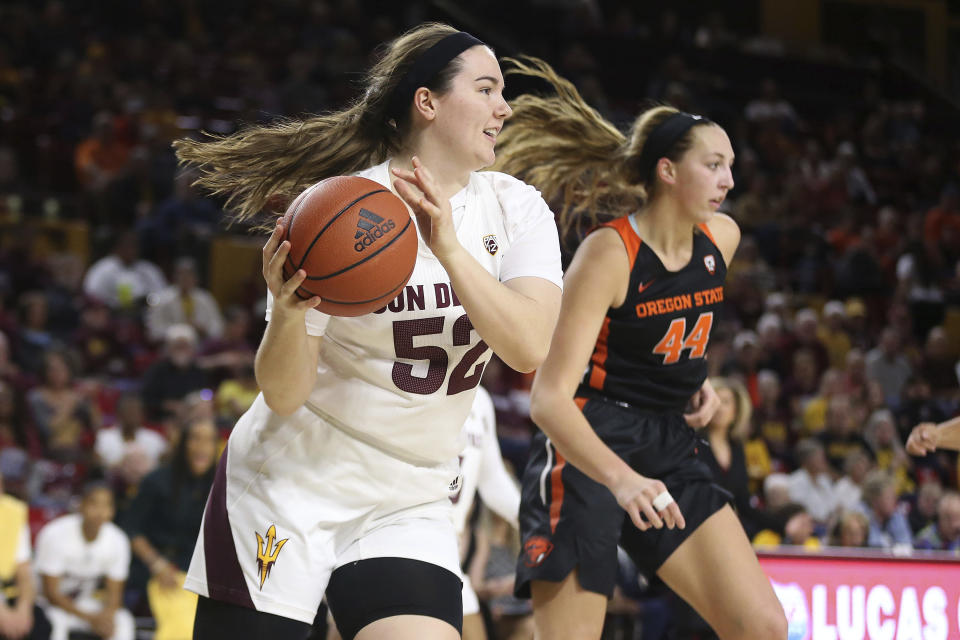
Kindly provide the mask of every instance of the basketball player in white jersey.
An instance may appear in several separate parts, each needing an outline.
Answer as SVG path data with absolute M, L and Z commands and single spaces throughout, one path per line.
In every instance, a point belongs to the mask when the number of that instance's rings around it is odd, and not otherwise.
M 465 445 L 460 457 L 460 488 L 449 498 L 453 504 L 453 522 L 460 544 L 461 562 L 469 542 L 468 521 L 473 510 L 476 494 L 479 493 L 485 505 L 518 529 L 517 515 L 519 510 L 520 494 L 516 483 L 505 467 L 497 439 L 495 408 L 490 394 L 482 386 L 478 386 L 470 412 L 463 427 Z M 477 595 L 467 575 L 463 573 L 463 640 L 484 640 L 486 636 Z M 328 636 L 328 640 L 339 640 L 339 635 L 333 629 Z
M 457 457 L 462 449 L 461 431 L 491 349 L 515 370 L 531 371 L 544 359 L 558 312 L 562 281 L 557 233 L 552 213 L 536 190 L 505 174 L 477 171 L 493 163 L 496 137 L 511 112 L 503 96 L 503 77 L 493 52 L 470 35 L 436 23 L 415 28 L 389 45 L 369 74 L 365 94 L 347 110 L 301 122 L 245 130 L 235 136 L 208 143 L 178 143 L 180 158 L 207 170 L 201 184 L 232 195 L 241 219 L 257 213 L 278 193 L 290 198 L 321 178 L 355 172 L 394 191 L 409 205 L 421 239 L 415 270 L 402 294 L 382 311 L 355 318 L 329 317 L 313 309 L 319 299 L 302 301 L 293 294 L 306 277 L 302 269 L 284 283 L 280 269 L 289 249 L 279 222 L 263 250 L 263 271 L 270 293 L 267 328 L 257 355 L 256 374 L 262 393 L 237 424 L 219 464 L 185 587 L 200 594 L 194 638 L 305 638 L 324 594 L 344 639 L 458 638 L 462 622 L 460 569 L 449 496 L 459 488 Z
M 460 542 L 461 557 L 465 552 L 469 539 L 468 522 L 478 491 L 485 505 L 518 529 L 517 521 L 520 499 L 519 489 L 504 464 L 497 439 L 495 410 L 490 394 L 481 386 L 477 390 L 472 407 L 463 428 L 466 444 L 461 457 L 461 490 L 451 498 L 454 504 L 454 523 Z M 480 640 L 486 638 L 477 595 L 467 575 L 463 576 L 463 640 Z
M 105 640 L 133 640 L 135 632 L 134 619 L 130 612 L 122 608 L 122 594 L 130 562 L 130 543 L 125 533 L 111 521 L 114 515 L 114 500 L 112 492 L 106 485 L 92 484 L 85 489 L 79 513 L 64 515 L 49 522 L 39 532 L 36 543 L 36 568 L 42 586 L 40 602 L 52 627 L 51 640 L 66 640 L 73 631 L 91 633 Z

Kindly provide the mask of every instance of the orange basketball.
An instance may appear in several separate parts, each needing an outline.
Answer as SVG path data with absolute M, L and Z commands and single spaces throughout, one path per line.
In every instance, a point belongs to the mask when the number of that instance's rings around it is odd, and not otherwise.
M 324 180 L 308 188 L 291 203 L 284 216 L 285 237 L 292 245 L 282 269 L 286 280 L 301 268 L 308 275 L 295 294 L 303 300 L 317 295 L 323 300 L 316 308 L 324 313 L 341 316 L 359 316 L 383 307 L 398 295 L 411 276 L 415 265 L 418 245 L 416 228 L 405 204 L 386 187 L 369 179 L 353 176 L 336 176 Z

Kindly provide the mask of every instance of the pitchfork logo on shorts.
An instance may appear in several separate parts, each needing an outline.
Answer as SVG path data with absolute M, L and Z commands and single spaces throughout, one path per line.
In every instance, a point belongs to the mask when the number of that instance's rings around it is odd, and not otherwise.
M 483 237 L 483 245 L 490 255 L 496 255 L 499 249 L 499 247 L 496 235 L 491 234 Z
M 544 536 L 533 536 L 526 541 L 523 546 L 524 555 L 526 556 L 524 562 L 527 567 L 534 568 L 540 566 L 554 548 L 554 544 Z
M 714 254 L 709 254 L 704 257 L 704 263 L 706 268 L 712 276 L 715 272 L 716 264 Z
M 276 562 L 281 550 L 289 538 L 277 541 L 275 547 L 274 545 L 277 535 L 275 525 L 271 524 L 266 534 L 266 540 L 257 532 L 255 532 L 258 544 L 257 561 L 257 565 L 260 576 L 260 589 L 262 590 L 263 585 L 269 574 L 272 567 Z

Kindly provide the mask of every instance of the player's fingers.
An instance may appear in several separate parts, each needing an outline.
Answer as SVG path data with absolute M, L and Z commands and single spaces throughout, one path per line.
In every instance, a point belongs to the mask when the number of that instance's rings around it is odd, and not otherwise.
M 306 273 L 304 269 L 299 269 L 287 280 L 279 287 L 279 297 L 284 297 L 293 296 L 296 291 L 306 278 Z
M 669 512 L 677 528 L 681 529 L 685 529 L 685 520 L 683 516 L 677 503 L 676 502 L 672 502 L 665 511 Z
M 906 448 L 909 454 L 917 456 L 921 456 L 925 455 L 927 451 L 925 446 L 918 439 L 912 438 L 907 442 Z
M 684 414 L 684 418 L 688 425 L 694 428 L 700 428 L 706 425 L 706 413 L 702 407 L 701 409 L 695 412 L 687 414 Z
M 399 196 L 405 200 L 406 200 L 406 196 L 410 191 L 410 181 L 412 180 L 412 176 L 406 176 L 401 172 L 397 170 L 393 170 L 396 178 L 393 182 L 394 188 Z
M 675 528 L 675 519 L 673 514 L 668 507 L 659 511 L 658 514 L 661 518 L 665 526 L 669 529 Z
M 414 182 L 397 180 L 395 183 L 398 188 L 398 193 L 416 213 L 425 213 L 433 217 L 439 212 L 439 208 L 435 205 L 435 199 L 431 197 L 426 186 L 419 181 Z
M 428 178 L 431 177 L 429 170 L 424 174 L 426 167 L 423 166 L 423 162 L 420 161 L 420 156 L 413 156 L 410 160 L 410 162 L 413 166 L 413 172 L 416 173 L 419 169 L 422 175 L 426 175 Z
M 323 301 L 319 296 L 314 296 L 306 300 L 303 300 L 297 303 L 298 310 L 305 311 L 314 308 Z
M 645 502 L 641 504 L 643 516 L 646 516 L 647 521 L 654 527 L 658 529 L 663 528 L 663 522 L 651 504 Z
M 710 409 L 711 413 L 713 413 L 719 408 L 721 403 L 720 399 L 718 395 L 713 394 L 710 395 L 706 404 Z
M 632 521 L 637 528 L 642 531 L 646 531 L 650 526 L 641 516 L 636 504 L 631 503 L 627 505 L 626 510 Z
M 420 210 L 432 220 L 439 219 L 442 215 L 442 211 L 426 194 L 419 199 L 418 204 Z
M 426 191 L 426 188 L 432 188 L 432 178 L 428 172 L 420 165 L 418 160 L 414 158 L 414 166 L 413 170 L 397 168 L 390 170 L 395 177 L 422 190 Z M 427 183 L 429 180 L 429 186 Z
M 432 200 L 436 190 L 436 185 L 432 175 L 429 170 L 420 163 L 419 159 L 415 157 L 414 160 L 414 174 L 417 178 L 418 183 L 426 194 L 430 195 Z
M 692 396 L 690 401 L 691 407 L 695 410 L 700 409 L 703 402 L 703 392 L 697 392 Z
M 266 264 L 274 254 L 278 245 L 280 242 L 284 232 L 282 221 L 278 219 L 274 229 L 262 249 L 263 261 Z
M 393 182 L 395 189 L 399 195 L 402 189 L 406 189 L 408 192 L 412 190 L 419 192 L 419 184 L 416 176 L 414 173 L 407 171 L 394 171 L 395 177 L 396 178 Z
M 284 262 L 287 258 L 291 245 L 289 241 L 284 240 L 279 246 L 270 259 L 266 267 L 266 271 L 265 275 L 271 276 L 275 278 L 283 279 L 282 268 Z
M 394 186 L 399 196 L 417 213 L 421 211 L 419 202 L 423 196 L 423 192 L 412 181 L 401 178 L 394 181 Z
M 924 455 L 928 450 L 935 449 L 936 444 L 934 438 L 922 428 L 917 428 L 908 436 L 907 450 L 915 455 Z

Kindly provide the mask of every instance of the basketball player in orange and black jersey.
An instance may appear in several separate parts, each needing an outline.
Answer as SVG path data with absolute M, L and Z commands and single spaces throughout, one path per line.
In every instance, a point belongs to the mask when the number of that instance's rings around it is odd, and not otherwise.
M 700 224 L 694 233 L 692 253 L 687 266 L 675 273 L 667 270 L 654 250 L 641 240 L 635 217 L 627 216 L 601 225 L 616 231 L 625 248 L 630 265 L 629 281 L 623 305 L 609 310 L 603 322 L 588 369 L 577 395 L 585 399 L 602 395 L 651 411 L 682 410 L 706 381 L 706 351 L 714 322 L 722 305 L 726 263 L 708 224 Z
M 537 186 L 549 201 L 563 200 L 560 223 L 566 228 L 599 210 L 615 213 L 614 219 L 596 226 L 581 243 L 565 276 L 561 313 L 547 358 L 539 370 L 532 389 L 531 415 L 542 431 L 536 435 L 523 479 L 520 519 L 523 547 L 518 561 L 517 594 L 532 597 L 537 639 L 599 638 L 616 575 L 618 543 L 647 575 L 654 573 L 704 617 L 721 638 L 782 639 L 788 635 L 785 615 L 730 504 L 731 496 L 713 482 L 710 469 L 699 456 L 703 443 L 693 432 L 716 409 L 716 396 L 706 379 L 706 356 L 713 323 L 723 302 L 723 279 L 741 236 L 735 221 L 716 211 L 732 187 L 733 149 L 724 129 L 707 119 L 661 105 L 639 115 L 627 138 L 584 103 L 576 89 L 541 61 L 515 62 L 520 73 L 547 80 L 557 89 L 557 96 L 524 96 L 513 102 L 514 120 L 501 137 L 499 167 Z M 691 401 L 703 410 L 684 414 Z

